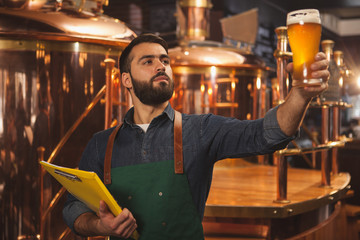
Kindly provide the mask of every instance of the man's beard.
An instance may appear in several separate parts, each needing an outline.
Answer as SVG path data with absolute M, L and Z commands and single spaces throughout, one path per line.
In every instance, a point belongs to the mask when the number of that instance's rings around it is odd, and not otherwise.
M 135 95 L 136 95 L 143 104 L 155 106 L 163 103 L 167 101 L 172 97 L 174 89 L 174 83 L 172 79 L 164 72 L 158 72 L 157 74 L 150 79 L 150 81 L 142 81 L 134 79 L 130 72 L 130 75 Z M 167 83 L 163 82 L 159 82 L 158 86 L 154 88 L 153 82 L 156 80 L 154 79 L 160 76 L 165 76 L 167 77 L 169 82 Z

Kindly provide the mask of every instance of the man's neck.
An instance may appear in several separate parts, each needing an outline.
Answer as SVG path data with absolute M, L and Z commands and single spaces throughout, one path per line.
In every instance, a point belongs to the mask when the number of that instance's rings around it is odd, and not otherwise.
M 165 102 L 159 105 L 154 106 L 142 104 L 141 102 L 139 103 L 134 103 L 134 117 L 133 119 L 135 124 L 147 124 L 151 122 L 152 120 L 153 119 L 158 116 L 164 111 L 168 104 L 168 101 Z

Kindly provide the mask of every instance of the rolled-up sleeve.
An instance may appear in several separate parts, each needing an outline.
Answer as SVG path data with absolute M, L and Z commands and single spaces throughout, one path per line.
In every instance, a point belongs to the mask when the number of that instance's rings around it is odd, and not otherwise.
M 299 132 L 298 130 L 295 135 L 291 136 L 288 136 L 284 134 L 279 125 L 277 118 L 277 114 L 278 106 L 274 108 L 269 110 L 266 114 L 264 118 L 263 124 L 264 130 L 264 137 L 269 145 L 274 145 L 276 149 L 280 149 L 285 148 L 288 143 L 292 140 L 293 140 L 298 136 Z
M 76 198 L 69 194 L 67 201 L 64 206 L 63 211 L 63 218 L 65 222 L 71 230 L 75 233 L 76 233 L 75 229 L 74 228 L 74 223 L 77 218 L 82 214 L 88 212 L 94 212 L 89 208 L 82 202 L 76 199 Z

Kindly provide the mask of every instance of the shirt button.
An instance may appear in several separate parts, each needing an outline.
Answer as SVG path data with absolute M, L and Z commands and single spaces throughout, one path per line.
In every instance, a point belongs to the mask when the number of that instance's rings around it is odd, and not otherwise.
M 166 222 L 162 222 L 162 226 L 164 227 L 168 224 Z
M 144 149 L 143 154 L 144 155 L 146 155 L 146 151 Z
M 162 192 L 159 192 L 159 193 L 160 198 L 163 194 Z
M 131 200 L 132 198 L 131 194 L 129 197 L 128 195 L 128 200 Z

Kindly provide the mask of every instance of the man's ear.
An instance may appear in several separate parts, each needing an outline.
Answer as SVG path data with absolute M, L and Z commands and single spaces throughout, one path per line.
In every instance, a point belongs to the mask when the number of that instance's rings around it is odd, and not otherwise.
M 121 77 L 123 86 L 126 88 L 131 89 L 132 87 L 132 83 L 130 75 L 130 73 L 124 72 L 123 72 Z

